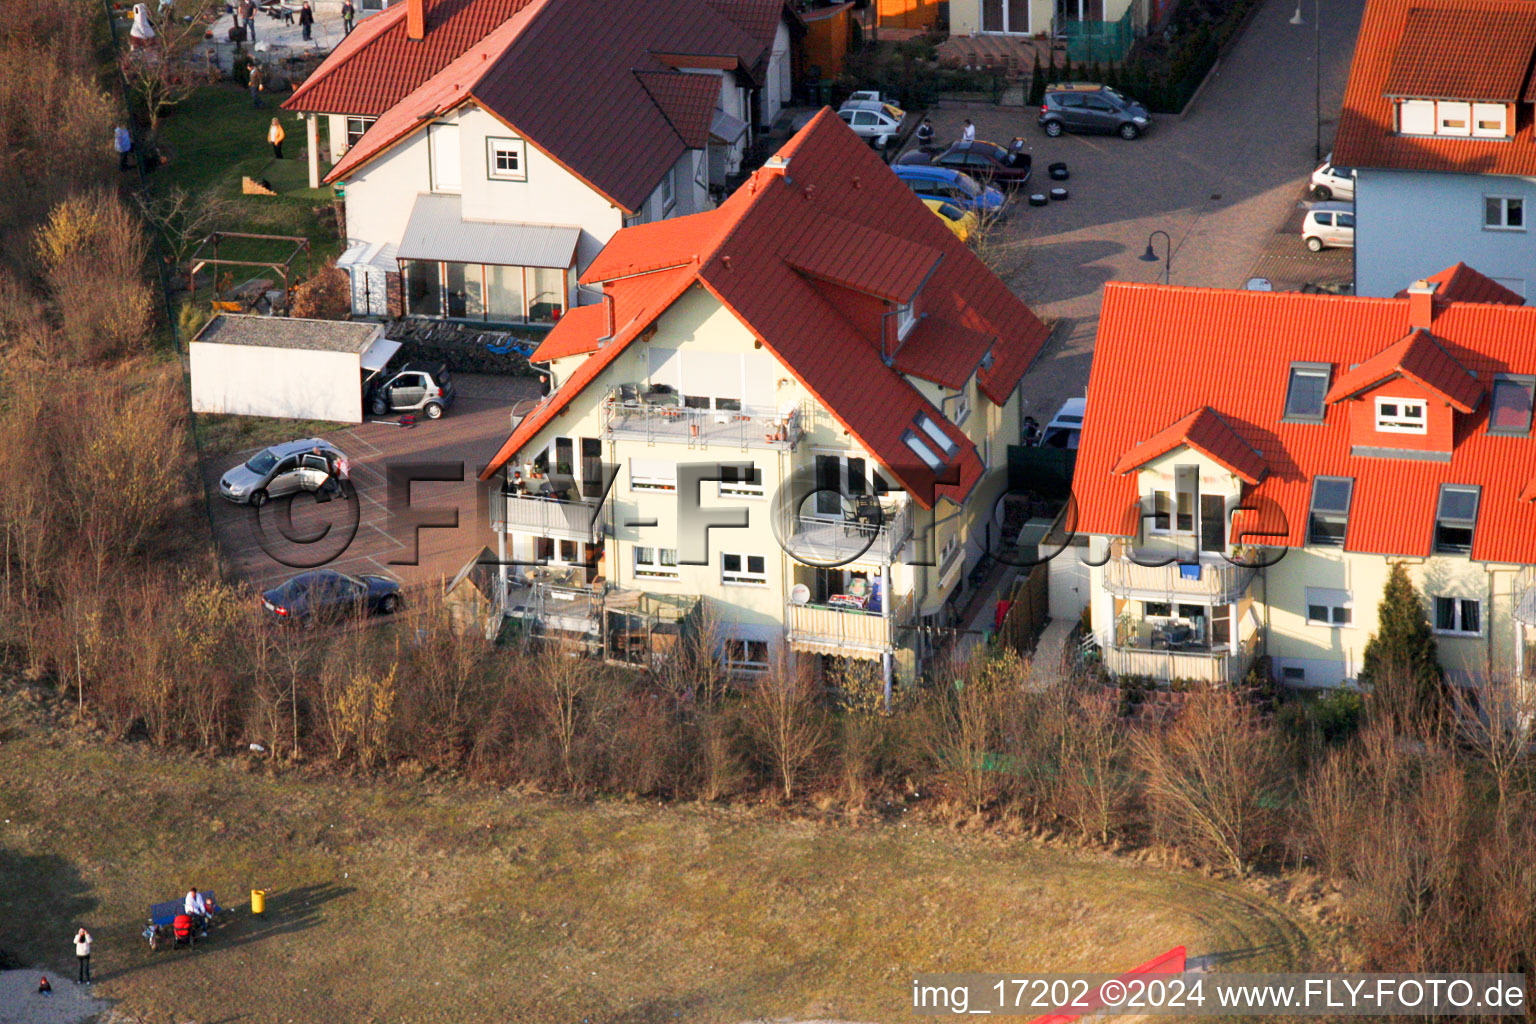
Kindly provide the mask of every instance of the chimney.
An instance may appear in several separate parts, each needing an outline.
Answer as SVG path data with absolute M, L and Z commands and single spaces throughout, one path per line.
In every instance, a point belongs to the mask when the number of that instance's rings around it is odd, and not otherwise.
M 1438 287 L 1438 282 L 1430 283 L 1424 280 L 1417 280 L 1407 289 L 1409 321 L 1410 330 L 1430 329 L 1434 318 L 1434 294 Z
M 425 35 L 425 0 L 407 0 L 407 39 L 418 41 L 423 40 Z

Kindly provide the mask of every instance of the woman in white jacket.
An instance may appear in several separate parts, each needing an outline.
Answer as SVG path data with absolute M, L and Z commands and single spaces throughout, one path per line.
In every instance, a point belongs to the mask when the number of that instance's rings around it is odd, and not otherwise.
M 85 984 L 91 984 L 90 958 L 92 946 L 92 937 L 84 927 L 80 927 L 74 938 L 75 951 L 78 964 L 78 983 Z

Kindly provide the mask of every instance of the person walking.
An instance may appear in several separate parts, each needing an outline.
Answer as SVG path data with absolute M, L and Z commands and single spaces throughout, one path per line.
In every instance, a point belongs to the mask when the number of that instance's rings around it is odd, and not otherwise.
M 253 107 L 258 108 L 265 106 L 260 95 L 264 90 L 264 76 L 260 65 L 253 60 L 249 65 L 248 87 Z
M 298 16 L 298 20 L 302 30 L 302 37 L 304 41 L 312 41 L 312 28 L 314 20 L 314 14 L 309 2 L 305 0 L 302 5 Z
M 114 130 L 114 148 L 119 157 L 119 165 L 120 171 L 128 171 L 131 165 L 130 158 L 133 149 L 132 136 L 128 129 L 123 126 L 117 126 Z
M 255 23 L 256 6 L 254 0 L 240 0 L 237 10 L 239 17 L 243 21 L 248 39 L 252 43 L 256 42 Z
M 968 118 L 963 121 L 961 136 L 961 142 L 974 142 L 976 135 L 975 126 L 971 120 Z
M 78 973 L 77 984 L 91 984 L 91 976 L 90 961 L 92 945 L 92 938 L 88 931 L 82 926 L 77 931 L 74 937 L 74 943 L 78 966 Z
M 349 36 L 353 28 L 355 16 L 355 8 L 352 0 L 343 0 L 341 11 L 341 16 L 344 29 L 344 37 Z
M 282 144 L 286 136 L 278 118 L 274 117 L 271 121 L 267 138 L 272 147 L 275 159 L 279 160 L 283 159 Z

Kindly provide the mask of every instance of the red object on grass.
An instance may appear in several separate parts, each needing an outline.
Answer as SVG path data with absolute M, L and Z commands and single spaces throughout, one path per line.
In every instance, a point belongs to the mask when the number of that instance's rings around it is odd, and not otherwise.
M 1120 976 L 1119 980 L 1123 982 L 1140 976 L 1162 974 L 1179 974 L 1185 972 L 1187 949 L 1183 946 L 1178 946 Z M 1093 996 L 1087 998 L 1085 1005 L 1073 1009 L 1081 1009 L 1077 1014 L 1053 1013 L 1036 1018 L 1028 1024 L 1070 1024 L 1095 1011 L 1103 1005 L 1096 991 Z

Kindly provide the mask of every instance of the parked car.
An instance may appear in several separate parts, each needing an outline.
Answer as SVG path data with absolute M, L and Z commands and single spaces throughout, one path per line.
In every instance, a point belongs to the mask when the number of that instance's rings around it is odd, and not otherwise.
M 351 576 L 332 570 L 316 570 L 300 574 L 263 593 L 261 598 L 264 609 L 280 620 L 312 625 L 325 620 L 337 620 L 360 614 L 392 614 L 400 605 L 400 586 L 396 581 L 380 575 Z
M 882 150 L 899 137 L 906 115 L 901 109 L 890 104 L 876 101 L 850 101 L 839 108 L 838 115 L 858 136 Z
M 1067 400 L 1040 433 L 1036 442 L 1039 446 L 1073 450 L 1078 449 L 1086 407 L 1086 399 L 1082 397 L 1075 397 Z
M 1133 140 L 1151 128 L 1153 123 L 1149 113 L 1143 105 L 1122 95 L 1110 87 L 1095 83 L 1060 83 L 1047 86 L 1037 122 L 1048 136 L 1057 137 L 1065 131 L 1119 134 L 1125 140 Z
M 438 419 L 454 403 L 455 391 L 448 368 L 444 363 L 409 362 L 395 369 L 387 367 L 368 381 L 364 402 L 374 416 L 392 413 L 421 411 L 428 419 Z
M 339 448 L 320 438 L 306 438 L 272 446 L 259 452 L 244 463 L 230 469 L 220 478 L 219 489 L 221 497 L 238 504 L 248 504 L 259 507 L 269 499 L 303 491 L 316 492 L 335 474 L 336 463 L 345 457 Z
M 961 241 L 967 241 L 979 225 L 979 217 L 976 213 L 968 211 L 949 201 L 933 198 L 923 198 L 924 204 L 940 218 Z
M 1304 243 L 1311 252 L 1318 252 L 1327 247 L 1349 248 L 1354 246 L 1355 218 L 1353 204 L 1341 202 L 1320 202 L 1313 205 L 1304 217 L 1302 231 Z
M 1332 154 L 1329 153 L 1323 164 L 1311 174 L 1311 193 L 1314 199 L 1325 201 L 1332 199 L 1353 201 L 1354 197 L 1354 173 L 1352 168 L 1333 165 Z
M 965 173 L 985 184 L 995 184 L 1003 188 L 1020 188 L 1029 181 L 1032 168 L 1032 159 L 1022 138 L 1015 138 L 1006 148 L 995 143 L 981 140 L 955 143 L 943 152 L 934 156 L 918 151 L 909 152 L 898 159 L 897 164 L 905 166 L 938 166 Z
M 921 198 L 945 200 L 975 213 L 1006 217 L 1005 196 L 999 189 L 982 185 L 965 173 L 943 167 L 898 163 L 892 165 L 893 172 Z
M 900 108 L 900 101 L 890 94 L 883 94 L 877 90 L 861 90 L 852 92 L 842 106 L 847 106 L 853 103 L 866 102 L 883 103 Z

